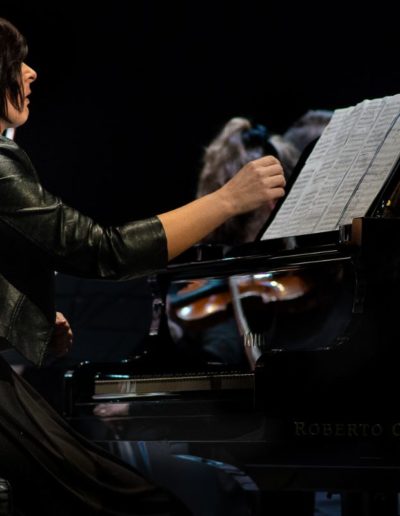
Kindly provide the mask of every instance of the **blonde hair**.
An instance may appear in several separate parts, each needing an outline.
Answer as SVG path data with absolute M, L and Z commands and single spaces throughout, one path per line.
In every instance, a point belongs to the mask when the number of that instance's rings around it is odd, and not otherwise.
M 241 138 L 242 131 L 252 128 L 249 120 L 237 117 L 229 120 L 222 130 L 205 150 L 203 160 L 203 167 L 199 177 L 197 193 L 197 198 L 216 190 L 222 186 L 238 172 L 242 166 L 250 160 Z
M 216 190 L 227 182 L 248 162 L 261 157 L 267 153 L 266 147 L 270 146 L 274 153 L 281 161 L 285 174 L 288 176 L 297 162 L 300 153 L 291 143 L 285 142 L 281 136 L 276 135 L 262 142 L 258 140 L 249 145 L 245 145 L 242 137 L 244 132 L 253 128 L 251 122 L 245 118 L 237 117 L 229 120 L 221 131 L 205 150 L 203 158 L 203 166 L 199 177 L 196 197 L 200 197 Z M 232 218 L 205 238 L 205 242 L 235 245 L 254 240 L 266 221 L 270 213 L 267 207 Z

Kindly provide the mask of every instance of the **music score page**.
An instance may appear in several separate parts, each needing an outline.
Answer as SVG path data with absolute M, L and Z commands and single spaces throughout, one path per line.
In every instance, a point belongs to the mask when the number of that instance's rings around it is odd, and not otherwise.
M 336 110 L 309 157 L 274 219 L 263 234 L 262 240 L 330 231 L 337 229 L 344 224 L 350 224 L 353 218 L 364 216 L 390 174 L 400 155 L 400 95 L 371 100 L 366 100 L 352 107 Z

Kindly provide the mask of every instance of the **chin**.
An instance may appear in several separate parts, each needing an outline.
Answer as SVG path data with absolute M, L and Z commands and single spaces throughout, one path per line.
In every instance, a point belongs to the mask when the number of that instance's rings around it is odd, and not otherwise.
M 16 128 L 21 126 L 25 124 L 29 117 L 29 115 L 28 115 L 24 117 L 20 117 L 22 118 L 16 122 L 18 123 L 12 125 L 12 127 Z
M 25 124 L 29 117 L 29 110 L 26 106 L 22 111 L 16 112 L 15 112 L 13 117 L 10 117 L 11 121 L 10 127 L 17 128 Z

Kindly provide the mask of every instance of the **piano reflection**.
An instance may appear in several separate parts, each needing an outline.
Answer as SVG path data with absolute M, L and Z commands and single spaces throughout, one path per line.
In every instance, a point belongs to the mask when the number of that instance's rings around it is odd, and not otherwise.
M 400 394 L 399 372 L 400 354 L 400 332 L 398 300 L 400 289 L 400 122 L 400 95 L 395 95 L 336 111 L 324 134 L 297 166 L 288 193 L 255 242 L 232 248 L 196 246 L 151 280 L 154 288 L 154 318 L 149 337 L 147 355 L 111 367 L 106 364 L 83 364 L 66 375 L 66 415 L 77 429 L 96 441 L 165 441 L 186 442 L 192 455 L 231 464 L 242 470 L 264 491 L 324 490 L 343 493 L 343 514 L 397 514 L 395 494 L 400 491 L 400 411 L 395 400 Z M 240 344 L 243 356 L 213 357 L 206 344 L 221 324 L 229 329 L 229 342 Z M 96 403 L 125 404 L 124 416 L 104 421 L 90 417 Z

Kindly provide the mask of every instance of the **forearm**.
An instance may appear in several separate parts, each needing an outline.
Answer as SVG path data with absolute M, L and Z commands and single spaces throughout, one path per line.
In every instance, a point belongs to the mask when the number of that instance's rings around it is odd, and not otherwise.
M 270 203 L 283 196 L 285 183 L 282 167 L 275 158 L 268 156 L 246 164 L 230 181 L 216 191 L 175 210 L 159 215 L 160 220 L 164 228 L 167 241 L 169 259 L 173 258 L 202 239 L 219 226 L 227 221 L 230 217 L 256 209 L 266 203 Z
M 202 239 L 217 227 L 222 224 L 234 214 L 233 208 L 228 198 L 227 198 L 219 191 L 207 195 L 181 207 L 158 216 L 164 228 L 167 240 L 168 250 L 168 258 L 171 259 L 178 255 Z

